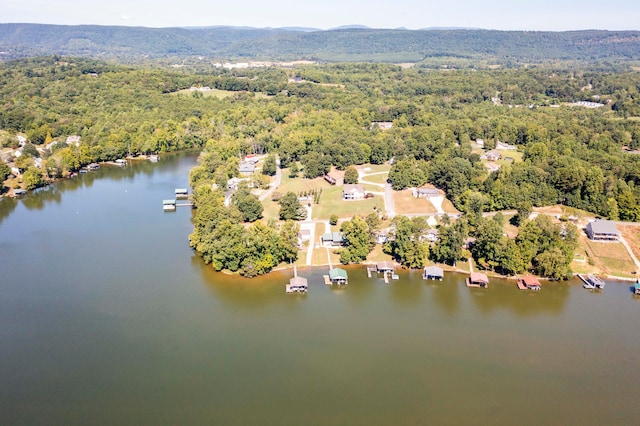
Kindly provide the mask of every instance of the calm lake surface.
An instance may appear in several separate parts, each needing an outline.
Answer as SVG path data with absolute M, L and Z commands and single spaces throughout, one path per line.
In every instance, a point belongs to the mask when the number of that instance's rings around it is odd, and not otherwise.
M 633 298 L 629 283 L 609 282 L 602 294 L 585 291 L 577 281 L 545 285 L 538 293 L 520 292 L 512 281 L 492 281 L 489 290 L 467 289 L 461 276 L 449 274 L 443 282 L 424 282 L 418 272 L 400 272 L 400 279 L 386 286 L 382 280 L 367 278 L 365 267 L 349 268 L 350 284 L 340 291 L 323 285 L 323 268 L 300 270 L 310 283 L 308 296 L 284 294 L 290 271 L 250 280 L 218 274 L 201 262 L 188 247 L 191 211 L 184 207 L 171 214 L 162 212 L 161 199 L 173 198 L 174 187 L 187 187 L 189 169 L 195 164 L 195 156 L 173 156 L 156 163 L 136 163 L 124 169 L 110 167 L 63 182 L 19 200 L 0 200 L 0 423 L 9 425 L 34 424 L 84 425 L 199 424 L 337 424 L 342 425 L 443 424 L 620 425 L 640 424 L 637 400 L 640 390 L 640 301 Z

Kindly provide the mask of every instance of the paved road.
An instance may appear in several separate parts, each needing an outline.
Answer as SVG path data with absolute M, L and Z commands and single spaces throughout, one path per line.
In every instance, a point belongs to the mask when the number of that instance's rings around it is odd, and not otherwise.
M 396 213 L 395 208 L 395 204 L 393 194 L 393 190 L 391 184 L 387 183 L 385 186 L 384 198 L 385 208 L 386 213 L 389 218 L 395 217 Z
M 272 183 L 270 187 L 266 192 L 259 196 L 259 201 L 263 201 L 270 197 L 276 189 L 280 186 L 282 178 L 282 172 L 280 166 L 280 160 L 278 156 L 276 156 L 276 173 L 274 182 Z

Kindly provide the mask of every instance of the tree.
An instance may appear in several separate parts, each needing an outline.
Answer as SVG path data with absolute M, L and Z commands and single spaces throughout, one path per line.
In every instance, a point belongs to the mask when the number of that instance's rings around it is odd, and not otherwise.
M 307 216 L 307 212 L 303 205 L 299 202 L 298 198 L 294 192 L 288 192 L 279 200 L 280 206 L 279 216 L 281 220 L 304 220 Z
M 30 157 L 36 158 L 40 157 L 40 154 L 34 144 L 28 143 L 23 146 L 22 150 L 22 154 L 27 156 Z
M 344 176 L 344 183 L 347 184 L 357 184 L 358 182 L 359 177 L 357 169 L 353 166 L 349 166 L 345 171 Z
M 439 237 L 438 241 L 432 246 L 431 252 L 431 256 L 434 261 L 444 263 L 455 265 L 456 262 L 465 258 L 463 254 L 462 246 L 468 233 L 467 225 L 463 219 L 459 219 L 451 226 L 440 228 Z
M 0 183 L 1 183 L 6 180 L 11 173 L 11 169 L 7 164 L 2 161 L 0 161 Z
M 568 267 L 564 253 L 559 248 L 555 247 L 542 253 L 535 258 L 535 262 L 537 266 L 537 270 L 539 275 L 555 279 L 560 279 L 566 276 Z
M 266 158 L 263 165 L 262 171 L 262 175 L 273 176 L 276 174 L 277 169 L 277 165 L 275 155 L 271 154 L 266 157 Z
M 397 216 L 392 220 L 395 227 L 394 235 L 392 239 L 385 244 L 385 251 L 393 255 L 395 259 L 404 266 L 411 268 L 420 268 L 424 266 L 429 253 L 429 247 L 428 243 L 422 241 L 422 237 L 429 227 L 423 217 L 418 217 L 411 219 L 404 216 Z
M 366 222 L 361 216 L 355 216 L 349 221 L 343 222 L 341 229 L 344 240 L 344 248 L 340 250 L 340 262 L 344 264 L 351 263 L 358 263 L 365 260 L 374 245 Z
M 499 263 L 502 255 L 502 251 L 504 247 L 504 238 L 502 228 L 497 221 L 490 219 L 482 219 L 476 233 L 477 237 L 471 251 L 478 263 L 486 269 L 494 270 Z
M 289 177 L 292 178 L 297 178 L 300 171 L 300 169 L 297 162 L 292 162 L 289 168 Z
M 26 189 L 31 190 L 45 185 L 46 183 L 41 172 L 37 168 L 33 167 L 28 167 L 24 173 L 22 179 Z
M 295 261 L 298 257 L 298 243 L 299 225 L 292 221 L 288 220 L 280 227 L 279 237 L 280 236 L 279 244 L 280 254 L 280 259 L 283 261 Z
M 233 197 L 233 201 L 236 206 L 242 215 L 244 222 L 253 222 L 260 218 L 264 209 L 258 197 L 250 193 L 250 192 L 246 186 L 241 186 Z
M 330 225 L 336 225 L 338 223 L 338 219 L 339 219 L 337 215 L 333 214 L 330 217 L 329 221 Z

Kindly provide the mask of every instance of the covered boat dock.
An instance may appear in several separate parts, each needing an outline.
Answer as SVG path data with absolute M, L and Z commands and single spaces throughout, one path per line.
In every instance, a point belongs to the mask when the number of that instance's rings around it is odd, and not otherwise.
M 536 291 L 541 289 L 541 285 L 538 279 L 534 276 L 528 275 L 517 279 L 517 285 L 520 290 L 532 290 Z
M 423 273 L 423 279 L 438 280 L 442 281 L 442 280 L 444 276 L 444 272 L 442 268 L 435 266 L 429 266 L 424 268 Z
M 468 278 L 466 280 L 467 287 L 476 287 L 487 288 L 488 286 L 489 281 L 487 276 L 486 275 L 482 273 L 472 272 Z

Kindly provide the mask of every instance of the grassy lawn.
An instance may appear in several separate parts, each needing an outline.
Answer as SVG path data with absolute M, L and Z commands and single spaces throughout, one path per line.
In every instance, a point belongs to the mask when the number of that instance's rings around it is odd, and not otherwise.
M 631 272 L 635 270 L 635 265 L 622 243 L 612 242 L 595 242 L 590 240 L 585 236 L 581 236 L 580 242 L 586 253 L 590 257 L 597 268 L 608 274 L 617 275 L 628 277 L 634 277 Z
M 356 215 L 360 215 L 365 216 L 374 211 L 374 206 L 380 211 L 384 209 L 384 201 L 382 196 L 377 195 L 372 198 L 363 200 L 342 201 L 342 187 L 335 186 L 324 189 L 320 198 L 320 203 L 313 206 L 313 220 L 323 219 L 328 220 L 330 216 L 335 214 L 340 218 L 350 218 Z
M 383 173 L 385 174 L 381 174 L 367 175 L 362 177 L 363 180 L 374 183 L 379 184 L 385 184 L 388 177 L 388 173 Z M 378 187 L 379 190 L 382 190 L 382 188 Z
M 391 166 L 387 163 L 383 164 L 377 165 L 370 165 L 372 164 L 367 165 L 357 166 L 358 169 L 362 171 L 366 174 L 370 173 L 387 172 L 390 170 Z
M 370 254 L 368 255 L 366 261 L 371 262 L 392 261 L 392 257 L 391 256 L 384 253 L 383 254 L 382 245 L 376 244 L 376 245 Z
M 622 232 L 623 236 L 631 248 L 636 258 L 640 259 L 640 227 L 636 226 L 624 225 L 618 225 L 618 229 Z
M 228 91 L 216 89 L 211 89 L 210 91 L 204 92 L 198 92 L 202 93 L 203 97 L 215 97 L 219 99 L 224 99 L 224 98 L 236 96 L 237 94 L 246 93 L 241 91 L 235 92 L 237 91 Z M 191 96 L 194 92 L 189 89 L 185 89 L 177 92 L 173 92 L 172 95 L 176 95 L 178 94 Z
M 445 197 L 445 198 L 442 204 L 442 209 L 448 214 L 456 214 L 460 213 L 455 207 L 451 201 Z
M 384 192 L 384 188 L 379 187 L 379 186 L 367 184 L 362 184 L 366 192 L 380 192 L 380 193 Z
M 507 157 L 513 158 L 513 162 L 515 163 L 523 161 L 523 157 L 524 153 L 519 151 L 511 150 L 498 150 L 502 156 L 502 158 L 501 159 L 496 161 L 496 163 L 501 165 L 510 164 L 511 162 L 504 159 Z
M 394 191 L 393 193 L 396 212 L 399 215 L 419 213 L 435 213 L 437 210 L 429 200 L 424 198 L 417 198 L 413 196 L 411 190 L 404 190 L 402 191 Z
M 515 215 L 513 214 L 509 214 L 511 215 L 503 215 L 505 222 L 503 227 L 503 231 L 510 237 L 508 238 L 515 238 L 517 235 L 519 231 L 518 227 L 515 226 L 510 223 L 510 221 Z

